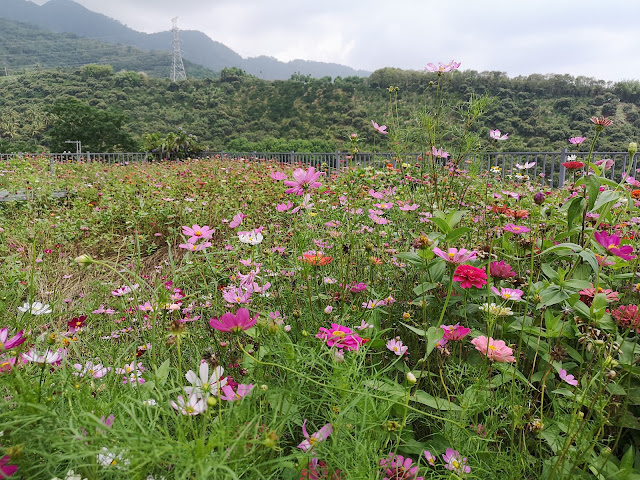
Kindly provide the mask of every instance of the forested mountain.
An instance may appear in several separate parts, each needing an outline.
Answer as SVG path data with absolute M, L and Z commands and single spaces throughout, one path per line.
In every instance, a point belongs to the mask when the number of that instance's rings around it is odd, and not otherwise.
M 1 17 L 28 23 L 55 32 L 64 32 L 115 44 L 128 45 L 145 50 L 172 51 L 173 32 L 167 31 L 151 34 L 134 31 L 116 20 L 91 11 L 71 0 L 51 0 L 41 6 L 26 0 L 2 0 Z M 240 68 L 253 75 L 266 79 L 287 79 L 293 74 L 298 73 L 314 77 L 355 75 L 366 76 L 370 73 L 338 64 L 297 60 L 289 62 L 281 62 L 274 58 L 263 56 L 245 59 L 221 43 L 213 40 L 202 32 L 189 30 L 181 30 L 180 35 L 183 58 L 215 71 L 230 67 Z M 185 65 L 188 76 L 192 76 L 190 69 Z M 77 66 L 76 62 L 67 66 Z
M 65 106 L 72 99 L 97 110 L 117 113 L 125 131 L 138 143 L 145 134 L 183 131 L 196 136 L 199 142 L 212 149 L 325 151 L 348 150 L 350 133 L 359 133 L 361 151 L 375 147 L 379 150 L 392 150 L 390 136 L 380 135 L 371 127 L 371 120 L 391 125 L 390 106 L 397 112 L 401 128 L 413 129 L 414 135 L 408 140 L 415 151 L 426 149 L 421 133 L 423 118 L 436 110 L 434 90 L 439 78 L 436 74 L 387 68 L 376 71 L 368 78 L 352 77 L 315 79 L 297 74 L 287 81 L 267 81 L 258 79 L 234 68 L 223 70 L 220 79 L 202 78 L 173 83 L 166 79 L 155 79 L 130 71 L 114 73 L 109 67 L 90 65 L 73 70 L 33 71 L 25 74 L 0 77 L 0 149 L 11 151 L 42 149 L 49 146 L 56 117 L 51 115 L 51 105 Z M 640 141 L 640 82 L 622 82 L 611 85 L 591 78 L 558 75 L 509 78 L 500 72 L 461 71 L 454 74 L 442 87 L 450 102 L 467 101 L 471 95 L 487 95 L 497 98 L 490 110 L 470 129 L 481 138 L 482 147 L 512 150 L 556 150 L 568 146 L 567 139 L 573 136 L 587 136 L 592 128 L 589 118 L 596 115 L 611 116 L 615 123 L 605 131 L 598 144 L 598 150 L 625 151 L 629 141 Z M 488 130 L 497 128 L 510 134 L 509 141 L 488 147 Z M 453 144 L 443 140 L 443 148 L 453 148 Z M 390 96 L 391 84 L 399 89 Z
M 168 52 L 145 51 L 130 46 L 116 45 L 65 33 L 55 33 L 24 23 L 0 18 L 0 75 L 15 74 L 31 70 L 74 67 L 78 67 L 88 64 L 110 64 L 115 71 L 128 70 L 145 73 L 150 76 L 168 78 L 171 72 L 172 58 Z M 215 77 L 220 74 L 193 62 L 185 61 L 185 67 L 191 77 Z

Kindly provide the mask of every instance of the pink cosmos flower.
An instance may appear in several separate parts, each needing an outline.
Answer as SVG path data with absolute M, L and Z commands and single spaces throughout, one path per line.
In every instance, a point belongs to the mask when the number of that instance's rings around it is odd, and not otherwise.
M 18 466 L 14 465 L 8 465 L 11 460 L 10 456 L 6 455 L 0 458 L 0 478 L 6 478 L 11 476 L 18 471 Z
M 434 466 L 435 465 L 436 457 L 431 454 L 430 451 L 424 451 L 423 453 L 428 464 L 432 466 Z
M 285 204 L 277 204 L 276 206 L 276 210 L 279 212 L 283 212 L 291 209 L 294 205 L 291 201 L 287 201 L 287 203 Z
M 310 189 L 319 188 L 322 184 L 317 181 L 320 176 L 324 175 L 324 172 L 316 172 L 314 167 L 309 167 L 306 171 L 300 168 L 294 170 L 292 175 L 294 179 L 293 181 L 288 180 L 284 181 L 284 185 L 291 187 L 284 192 L 287 193 L 294 194 L 300 196 L 305 194 L 306 189 Z
M 244 289 L 240 287 L 233 286 L 229 286 L 224 288 L 222 293 L 223 299 L 227 301 L 230 304 L 246 304 L 250 302 L 250 298 L 253 293 L 253 290 L 251 286 L 247 286 L 248 288 Z
M 22 330 L 18 331 L 15 335 L 8 339 L 9 332 L 7 327 L 0 328 L 0 352 L 5 351 L 20 345 L 26 340 L 24 336 L 24 331 Z
M 520 170 L 527 170 L 534 167 L 536 164 L 536 162 L 527 162 L 523 165 L 517 163 L 516 162 L 514 166 Z
M 503 230 L 517 235 L 525 233 L 530 232 L 530 229 L 526 227 L 522 226 L 518 226 L 514 224 L 510 223 L 504 225 Z
M 386 131 L 387 127 L 386 125 L 379 126 L 375 121 L 371 120 L 372 125 L 376 131 L 377 131 L 382 134 L 387 134 L 390 133 Z
M 502 298 L 506 300 L 518 301 L 522 300 L 523 291 L 519 289 L 514 289 L 502 287 L 499 289 L 492 285 L 491 289 L 493 293 L 497 296 Z
M 578 385 L 578 382 L 573 375 L 567 374 L 566 370 L 563 369 L 559 369 L 558 374 L 559 374 L 559 378 L 566 382 L 568 384 L 574 386 Z
M 476 258 L 477 252 L 473 251 L 469 251 L 463 248 L 459 250 L 456 248 L 450 248 L 445 252 L 437 247 L 433 247 L 433 253 L 450 263 L 457 264 L 461 264 Z
M 277 181 L 279 181 L 283 180 L 287 178 L 287 176 L 285 173 L 279 172 L 272 172 L 270 175 L 271 178 Z
M 620 246 L 621 237 L 614 235 L 609 235 L 603 231 L 594 233 L 594 239 L 612 255 L 617 256 L 628 261 L 636 258 L 636 256 L 632 255 L 633 247 L 629 245 Z
M 516 273 L 513 271 L 511 266 L 503 261 L 497 262 L 493 261 L 490 265 L 490 274 L 493 278 L 500 279 L 507 279 L 516 276 Z
M 435 72 L 439 74 L 446 73 L 456 70 L 460 67 L 461 63 L 451 60 L 448 64 L 444 64 L 438 61 L 438 67 L 433 63 L 428 63 L 424 70 L 431 72 Z
M 614 160 L 609 158 L 610 159 L 601 159 L 594 162 L 594 164 L 598 166 L 603 168 L 605 171 L 609 171 L 614 164 Z
M 316 432 L 310 436 L 306 429 L 306 425 L 307 419 L 305 419 L 302 426 L 302 432 L 305 439 L 296 447 L 306 452 L 310 450 L 318 443 L 327 439 L 333 430 L 332 426 L 329 422 L 322 427 Z
M 445 468 L 458 474 L 470 473 L 471 470 L 469 466 L 466 465 L 467 459 L 466 457 L 462 458 L 459 452 L 455 450 L 449 448 L 446 449 L 446 453 L 441 456 L 446 463 Z
M 315 337 L 326 341 L 328 347 L 334 347 L 351 351 L 357 351 L 359 347 L 364 341 L 363 339 L 349 328 L 338 324 L 332 323 L 331 325 L 331 329 L 320 327 L 319 332 Z
M 421 206 L 418 204 L 406 204 L 401 206 L 398 208 L 402 211 L 413 211 L 419 208 Z
M 503 141 L 508 139 L 508 134 L 501 134 L 501 131 L 497 129 L 493 130 L 490 130 L 490 138 L 500 141 Z
M 246 216 L 241 212 L 239 212 L 239 213 L 235 215 L 229 225 L 230 228 L 234 228 L 238 227 Z
M 18 365 L 28 363 L 22 356 L 18 357 L 9 357 L 1 354 L 0 359 L 0 373 L 9 372 L 18 361 Z
M 114 296 L 122 296 L 126 295 L 139 288 L 139 284 L 136 283 L 130 287 L 131 286 L 125 285 L 123 286 L 118 288 L 110 293 Z
M 417 465 L 412 467 L 413 461 L 411 458 L 392 453 L 389 453 L 388 458 L 385 458 L 380 461 L 380 466 L 384 468 L 384 475 L 383 480 L 424 480 L 423 476 L 417 476 L 419 468 Z
M 401 356 L 407 352 L 408 350 L 408 346 L 404 345 L 403 345 L 402 341 L 396 338 L 397 339 L 390 339 L 386 344 L 386 348 L 391 351 L 395 353 L 397 356 Z
M 569 140 L 570 143 L 576 145 L 582 144 L 586 139 L 586 137 L 573 137 L 569 138 Z
M 254 326 L 257 322 L 259 314 L 257 314 L 251 318 L 248 309 L 244 308 L 239 308 L 235 314 L 228 312 L 223 315 L 219 318 L 213 318 L 209 320 L 209 325 L 213 328 L 220 331 L 227 332 L 239 333 Z
M 171 405 L 174 409 L 178 411 L 184 415 L 194 416 L 205 412 L 207 408 L 207 404 L 205 399 L 200 397 L 196 394 L 192 394 L 185 400 L 183 396 L 177 396 L 177 403 L 171 400 Z
M 27 361 L 37 363 L 44 363 L 48 364 L 59 365 L 64 358 L 65 358 L 67 353 L 66 349 L 59 349 L 55 351 L 48 349 L 41 353 L 33 348 L 32 348 L 27 352 L 22 354 L 22 358 Z
M 431 155 L 432 155 L 436 158 L 447 158 L 450 156 L 449 152 L 445 151 L 442 149 L 438 149 L 434 146 L 433 146 L 431 151 Z
M 204 226 L 200 227 L 199 225 L 193 225 L 192 227 L 182 226 L 183 231 L 183 235 L 194 238 L 197 240 L 201 238 L 204 239 L 208 239 L 213 236 L 214 230 L 208 226 Z
M 443 339 L 446 341 L 458 341 L 462 339 L 471 332 L 471 329 L 462 326 L 458 323 L 452 326 L 446 325 L 441 325 L 441 327 L 444 331 Z
M 475 348 L 489 359 L 501 363 L 506 363 L 515 362 L 515 358 L 513 355 L 513 351 L 511 348 L 507 347 L 505 342 L 501 340 L 494 340 L 492 337 L 480 336 L 470 341 L 475 347 Z
M 247 396 L 252 390 L 254 386 L 253 384 L 238 384 L 235 393 L 231 385 L 226 385 L 221 388 L 223 394 L 219 396 L 221 399 L 232 402 L 239 400 Z
M 487 275 L 484 270 L 470 265 L 460 265 L 455 269 L 453 280 L 459 282 L 462 289 L 474 287 L 481 288 L 487 283 Z
M 82 377 L 88 376 L 94 378 L 102 378 L 107 374 L 110 369 L 109 367 L 105 367 L 101 364 L 95 364 L 89 360 L 84 366 L 80 364 L 74 364 L 73 368 L 78 371 L 72 373 L 77 376 Z

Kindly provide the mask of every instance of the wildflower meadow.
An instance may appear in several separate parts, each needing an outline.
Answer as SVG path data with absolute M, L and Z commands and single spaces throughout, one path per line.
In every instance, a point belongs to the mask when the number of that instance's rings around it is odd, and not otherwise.
M 3 163 L 0 187 L 30 192 L 29 200 L 0 203 L 0 394 L 0 478 L 50 479 L 359 479 L 382 480 L 465 479 L 640 479 L 640 333 L 638 244 L 640 184 L 631 168 L 619 179 L 606 178 L 607 162 L 567 161 L 567 183 L 555 190 L 529 173 L 533 164 L 517 165 L 517 171 L 483 170 L 466 157 L 476 143 L 471 130 L 446 128 L 455 111 L 468 126 L 489 107 L 482 97 L 446 114 L 446 104 L 422 115 L 424 156 L 406 158 L 402 146 L 413 133 L 394 102 L 398 88 L 390 87 L 390 117 L 370 122 L 376 135 L 389 136 L 399 148 L 395 164 L 346 165 L 331 174 L 320 166 L 284 165 L 274 161 L 214 156 L 183 161 L 113 165 L 78 162 L 57 164 L 53 176 L 46 158 L 30 154 Z M 610 118 L 585 119 L 583 133 L 566 141 L 572 151 L 592 151 Z M 428 65 L 444 81 L 460 64 Z M 508 133 L 497 129 L 480 133 L 495 142 L 509 142 Z M 352 153 L 358 150 L 358 133 L 350 135 Z M 65 198 L 51 198 L 51 191 L 67 191 Z

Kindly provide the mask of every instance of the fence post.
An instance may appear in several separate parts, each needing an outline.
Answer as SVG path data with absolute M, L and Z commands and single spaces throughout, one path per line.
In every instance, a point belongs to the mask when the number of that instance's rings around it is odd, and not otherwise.
M 559 179 L 558 188 L 562 188 L 565 182 L 565 168 L 563 164 L 564 163 L 566 162 L 567 151 L 566 148 L 563 148 L 560 153 L 560 166 Z
M 50 154 L 49 156 L 50 164 L 50 173 L 52 177 L 54 174 L 54 155 Z
M 290 162 L 288 162 L 292 165 L 294 164 L 295 160 L 295 153 L 296 152 L 292 151 L 290 153 Z

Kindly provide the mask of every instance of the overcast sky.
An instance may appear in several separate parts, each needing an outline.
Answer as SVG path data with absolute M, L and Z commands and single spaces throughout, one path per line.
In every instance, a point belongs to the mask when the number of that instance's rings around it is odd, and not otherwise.
M 117 19 L 131 28 L 150 33 L 171 29 L 171 19 L 177 15 L 180 29 L 200 30 L 245 57 L 267 55 L 286 61 L 298 58 L 339 63 L 371 71 L 387 66 L 421 71 L 428 62 L 449 62 L 452 58 L 462 63 L 461 69 L 501 71 L 513 76 L 537 73 L 565 73 L 615 81 L 640 78 L 640 0 L 438 0 L 150 0 L 74 0 L 89 9 Z M 46 0 L 35 0 L 40 5 Z

